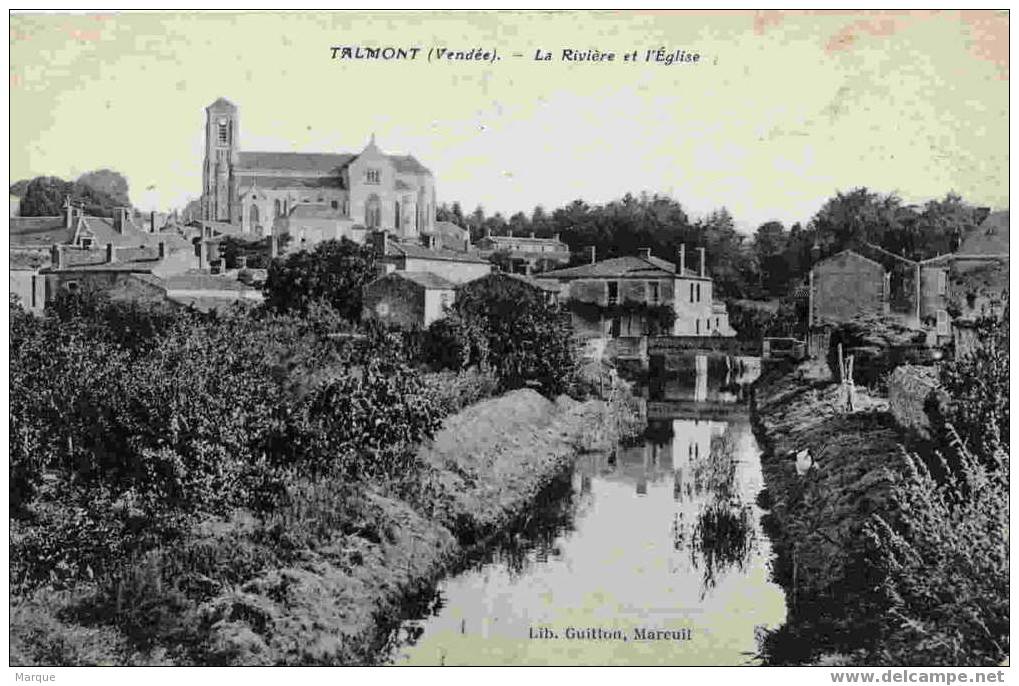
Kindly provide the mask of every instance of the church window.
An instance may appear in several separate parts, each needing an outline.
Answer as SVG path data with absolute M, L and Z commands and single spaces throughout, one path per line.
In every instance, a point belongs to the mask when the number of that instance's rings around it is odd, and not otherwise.
M 366 183 L 371 184 L 379 184 L 381 181 L 381 173 L 379 169 L 368 169 L 366 175 Z
M 257 205 L 252 205 L 249 212 L 249 220 L 251 227 L 257 226 L 259 222 L 259 213 Z
M 276 199 L 274 202 L 274 209 L 276 217 L 282 216 L 282 205 L 280 200 Z
M 221 118 L 218 122 L 218 138 L 219 144 L 224 145 L 229 144 L 229 132 L 227 120 Z

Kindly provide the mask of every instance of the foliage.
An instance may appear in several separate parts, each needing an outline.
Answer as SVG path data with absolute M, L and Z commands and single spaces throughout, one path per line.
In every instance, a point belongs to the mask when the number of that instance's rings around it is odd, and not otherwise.
M 647 332 L 651 335 L 667 335 L 671 332 L 676 316 L 675 310 L 667 304 L 653 304 L 641 301 L 625 300 L 613 305 L 605 305 L 595 302 L 589 302 L 577 299 L 570 299 L 566 304 L 567 309 L 588 320 L 639 317 L 647 323 Z
M 115 208 L 127 205 L 119 195 L 113 195 L 103 190 L 95 188 L 86 181 L 69 182 L 55 177 L 36 177 L 27 183 L 21 196 L 20 212 L 21 216 L 61 216 L 65 211 L 64 207 L 67 197 L 71 198 L 72 203 L 83 206 L 85 213 L 94 216 L 111 217 Z M 123 192 L 125 198 L 127 192 L 126 183 Z
M 805 303 L 790 298 L 781 302 L 776 309 L 756 306 L 746 301 L 727 301 L 730 326 L 736 331 L 737 340 L 759 342 L 765 337 L 789 337 L 802 338 L 806 331 L 806 322 Z
M 412 447 L 437 429 L 442 407 L 406 365 L 363 347 L 335 342 L 321 336 L 317 322 L 264 312 L 254 316 L 199 317 L 188 313 L 169 315 L 156 327 L 123 326 L 118 332 L 108 322 L 120 322 L 121 305 L 97 304 L 82 293 L 82 303 L 60 302 L 57 315 L 35 318 L 13 307 L 11 357 L 11 513 L 28 527 L 11 553 L 18 585 L 114 574 L 126 559 L 182 539 L 198 519 L 242 507 L 264 513 L 278 507 L 292 481 L 302 475 L 378 481 L 407 478 L 415 469 Z M 150 339 L 127 347 L 123 331 L 136 331 Z
M 947 394 L 947 402 L 935 403 L 930 407 L 933 426 L 943 433 L 948 426 L 953 427 L 968 448 L 986 467 L 1000 468 L 997 462 L 1002 450 L 1007 451 L 1010 414 L 1009 388 L 1010 382 L 1008 320 L 1007 312 L 1003 318 L 986 318 L 978 322 L 976 331 L 977 347 L 967 355 L 942 363 L 939 368 L 941 389 Z
M 129 197 L 129 186 L 125 177 L 116 171 L 108 169 L 101 169 L 82 174 L 76 181 L 77 185 L 85 186 L 105 195 L 120 206 L 127 207 L 131 205 Z
M 220 244 L 220 255 L 225 260 L 227 268 L 236 268 L 238 264 L 238 258 L 243 257 L 247 259 L 247 267 L 254 269 L 267 269 L 271 261 L 272 240 L 271 236 L 259 239 L 252 239 L 236 236 L 225 236 Z M 283 234 L 279 239 L 289 239 L 289 234 Z
M 341 241 L 331 240 L 316 244 L 313 250 L 292 253 L 283 259 L 275 260 L 270 264 L 264 289 L 266 306 L 276 312 L 304 311 L 314 302 L 323 301 L 349 321 L 358 321 L 361 315 L 363 287 L 376 276 L 374 252 L 347 239 Z
M 956 476 L 946 483 L 938 483 L 917 456 L 907 456 L 908 472 L 895 493 L 900 519 L 895 525 L 876 514 L 865 531 L 876 552 L 874 563 L 885 577 L 881 589 L 886 601 L 886 621 L 889 631 L 867 664 L 942 666 L 994 666 L 1009 656 L 1009 559 L 1008 454 L 1003 451 L 998 452 L 995 469 L 990 470 L 961 445 L 954 461 L 960 465 Z
M 543 292 L 519 280 L 497 274 L 471 282 L 460 289 L 450 316 L 432 325 L 433 350 L 441 347 L 440 341 L 448 341 L 451 351 L 438 358 L 457 370 L 471 366 L 490 367 L 498 377 L 501 389 L 508 390 L 536 383 L 545 394 L 553 397 L 566 391 L 575 379 L 578 363 L 569 315 L 548 302 Z

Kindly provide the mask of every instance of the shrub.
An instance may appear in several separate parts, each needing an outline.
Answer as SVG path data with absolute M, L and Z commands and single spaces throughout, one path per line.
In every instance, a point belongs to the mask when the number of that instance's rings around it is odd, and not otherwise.
M 917 361 L 918 347 L 925 343 L 926 333 L 904 326 L 893 318 L 864 316 L 839 324 L 833 328 L 830 339 L 827 363 L 835 379 L 839 379 L 838 345 L 842 345 L 843 355 L 854 355 L 854 382 L 867 386 L 878 385 L 895 367 L 908 362 Z
M 871 663 L 934 666 L 993 666 L 1009 656 L 1008 454 L 1000 453 L 997 460 L 1005 469 L 990 470 L 961 445 L 955 462 L 960 465 L 957 476 L 944 484 L 937 483 L 920 458 L 907 455 L 908 475 L 895 491 L 900 521 L 895 525 L 876 514 L 865 531 L 876 551 L 874 563 L 886 578 L 881 587 L 886 603 L 887 635 L 878 645 Z
M 959 359 L 942 363 L 939 368 L 941 389 L 947 394 L 947 403 L 934 402 L 928 405 L 932 426 L 942 433 L 941 440 L 946 442 L 951 438 L 943 433 L 950 424 L 972 453 L 987 466 L 996 466 L 1002 450 L 1007 451 L 1010 415 L 1009 400 L 1009 340 L 1007 319 L 989 319 L 978 322 L 977 332 L 978 346 L 969 354 Z

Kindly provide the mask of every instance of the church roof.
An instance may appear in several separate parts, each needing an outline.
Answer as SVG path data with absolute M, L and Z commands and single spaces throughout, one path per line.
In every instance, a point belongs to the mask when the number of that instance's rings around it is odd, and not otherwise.
M 239 187 L 245 188 L 253 186 L 271 189 L 300 188 L 342 188 L 339 175 L 327 176 L 264 176 L 244 175 L 242 169 L 238 177 Z
M 311 172 L 321 174 L 334 173 L 353 160 L 355 156 L 349 153 L 312 153 L 290 152 L 242 152 L 238 152 L 238 167 L 242 169 L 263 169 Z
M 206 108 L 207 110 L 223 108 L 236 109 L 236 106 L 230 101 L 223 97 L 219 97 L 219 98 Z
M 316 175 L 335 174 L 359 157 L 352 153 L 321 153 L 240 151 L 238 155 L 238 172 L 243 175 L 243 169 L 260 170 L 296 171 Z M 386 155 L 399 174 L 430 174 L 429 170 L 411 155 Z M 262 183 L 262 177 L 257 182 Z

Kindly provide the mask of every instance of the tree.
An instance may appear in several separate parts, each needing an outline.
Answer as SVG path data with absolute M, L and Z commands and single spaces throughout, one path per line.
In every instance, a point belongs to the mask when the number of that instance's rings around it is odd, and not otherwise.
M 85 186 L 108 196 L 115 202 L 124 207 L 130 206 L 128 181 L 121 173 L 108 169 L 100 169 L 80 175 L 76 183 L 80 186 Z
M 462 286 L 454 305 L 452 322 L 460 322 L 460 330 L 450 332 L 450 322 L 433 324 L 434 329 L 455 344 L 461 368 L 488 362 L 495 371 L 504 390 L 519 388 L 533 383 L 538 385 L 546 395 L 553 397 L 566 391 L 574 383 L 578 365 L 578 356 L 573 341 L 573 331 L 569 315 L 548 303 L 543 292 L 517 279 L 502 274 L 493 274 Z M 477 343 L 479 331 L 485 342 Z
M 21 203 L 21 216 L 59 216 L 65 211 L 64 207 L 68 196 L 74 204 L 82 206 L 87 215 L 111 217 L 115 208 L 126 205 L 107 193 L 85 184 L 68 182 L 56 177 L 37 177 L 26 184 Z
M 349 321 L 358 321 L 361 314 L 363 287 L 377 276 L 373 252 L 347 239 L 341 241 L 331 240 L 318 243 L 313 250 L 297 252 L 270 264 L 264 290 L 267 307 L 277 312 L 294 311 L 306 311 L 314 303 L 323 302 L 334 308 L 340 315 Z

